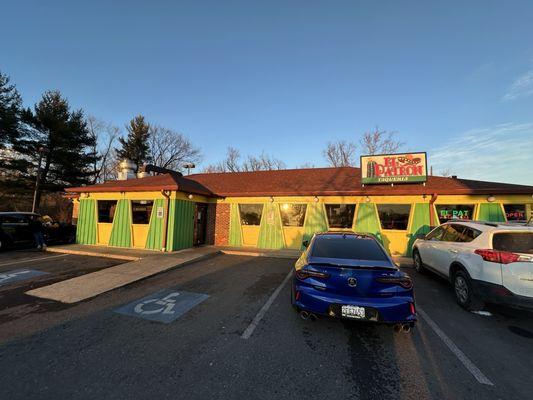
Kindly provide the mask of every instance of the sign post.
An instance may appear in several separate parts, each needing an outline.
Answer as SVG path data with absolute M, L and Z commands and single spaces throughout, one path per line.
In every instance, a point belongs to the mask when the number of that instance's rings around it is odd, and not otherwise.
M 386 154 L 361 156 L 361 182 L 363 185 L 368 184 L 383 184 L 406 183 L 418 183 L 427 181 L 427 157 L 425 152 L 420 152 L 416 153 Z

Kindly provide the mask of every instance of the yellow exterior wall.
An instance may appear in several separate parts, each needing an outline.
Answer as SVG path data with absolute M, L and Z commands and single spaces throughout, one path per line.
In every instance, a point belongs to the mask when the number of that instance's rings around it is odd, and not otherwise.
M 406 254 L 409 241 L 409 235 L 416 203 L 430 203 L 431 197 L 428 191 L 428 195 L 394 196 L 298 196 L 264 197 L 231 197 L 215 200 L 219 203 L 239 204 L 268 203 L 280 204 L 287 203 L 317 203 L 317 198 L 320 205 L 341 203 L 358 204 L 366 202 L 377 204 L 411 204 L 409 223 L 407 230 L 389 230 L 381 229 L 381 234 L 384 240 L 384 246 L 391 254 L 396 255 Z M 457 204 L 471 204 L 475 206 L 473 219 L 478 217 L 480 203 L 488 203 L 487 199 L 488 195 L 438 195 L 434 205 Z M 494 203 L 500 203 L 503 210 L 503 204 L 526 204 L 526 212 L 530 218 L 533 214 L 533 199 L 531 195 L 496 195 Z M 296 243 L 301 243 L 304 228 L 283 227 L 283 235 L 286 248 L 300 248 Z M 242 226 L 243 245 L 252 246 L 257 243 L 258 227 L 248 227 Z M 357 218 L 358 206 L 354 220 Z M 439 225 L 438 218 L 434 224 Z

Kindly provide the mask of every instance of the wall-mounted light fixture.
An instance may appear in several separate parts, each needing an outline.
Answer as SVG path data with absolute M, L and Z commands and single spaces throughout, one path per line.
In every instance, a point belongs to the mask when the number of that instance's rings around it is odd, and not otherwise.
M 365 198 L 365 202 L 370 202 L 371 200 L 369 196 L 366 196 Z
M 272 196 L 270 196 L 269 200 L 270 202 L 274 202 L 274 197 Z
M 487 201 L 492 203 L 493 202 L 496 200 L 495 196 L 491 195 L 490 194 L 487 198 Z
M 187 197 L 190 199 L 193 199 L 194 196 L 191 194 L 190 193 Z
M 314 198 L 314 202 L 318 202 L 319 200 L 319 199 L 316 195 Z

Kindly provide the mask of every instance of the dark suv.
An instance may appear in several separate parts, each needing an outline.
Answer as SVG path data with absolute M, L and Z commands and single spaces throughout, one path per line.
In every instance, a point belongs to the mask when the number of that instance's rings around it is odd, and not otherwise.
M 30 227 L 30 223 L 34 218 L 39 218 L 39 214 L 28 212 L 0 212 L 0 251 L 7 248 L 20 247 L 32 247 L 34 240 Z M 74 241 L 75 237 L 75 228 L 71 225 L 56 224 L 51 226 L 44 226 L 43 231 L 47 244 L 60 243 L 70 243 Z

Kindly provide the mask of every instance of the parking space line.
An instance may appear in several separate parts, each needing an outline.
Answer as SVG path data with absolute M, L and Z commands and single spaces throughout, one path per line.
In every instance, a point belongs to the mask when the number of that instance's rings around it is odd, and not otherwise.
M 449 349 L 461 362 L 464 366 L 474 377 L 479 383 L 492 386 L 494 385 L 481 371 L 455 344 L 423 310 L 419 307 L 417 307 L 418 314 L 422 316 L 425 321 L 439 337 Z
M 55 258 L 68 256 L 70 254 L 61 254 L 59 255 L 55 255 L 47 257 L 43 257 L 27 259 L 24 259 L 11 262 L 4 263 L 0 263 L 0 266 L 3 266 L 17 264 L 21 263 L 30 262 L 41 260 L 45 260 Z
M 275 290 L 260 310 L 246 329 L 241 336 L 242 339 L 248 339 L 253 333 L 255 329 L 270 307 L 280 292 L 283 287 L 287 282 L 290 278 L 292 274 L 292 269 L 287 275 L 279 286 Z

